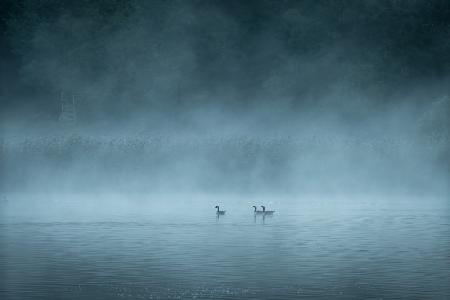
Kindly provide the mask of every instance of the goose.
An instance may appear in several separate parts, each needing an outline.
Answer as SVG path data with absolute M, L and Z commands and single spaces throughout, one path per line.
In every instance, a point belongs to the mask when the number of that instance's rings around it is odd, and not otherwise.
M 219 206 L 215 206 L 215 208 L 217 208 L 216 214 L 219 215 L 225 215 L 225 212 L 227 211 L 219 210 Z
M 257 214 L 263 214 L 263 211 L 259 210 L 258 211 L 256 206 L 251 206 L 254 207 L 254 212 L 255 216 Z
M 263 209 L 262 213 L 265 215 L 273 215 L 275 211 L 267 211 L 265 210 L 265 206 L 261 206 Z

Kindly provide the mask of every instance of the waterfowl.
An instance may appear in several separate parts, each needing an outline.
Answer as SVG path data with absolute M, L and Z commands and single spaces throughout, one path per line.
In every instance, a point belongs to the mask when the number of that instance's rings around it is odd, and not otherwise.
M 276 211 L 267 211 L 265 210 L 265 206 L 261 206 L 263 209 L 262 213 L 265 215 L 274 215 L 272 214 Z
M 256 206 L 251 206 L 254 207 L 254 212 L 255 216 L 257 214 L 263 214 L 263 211 L 259 210 L 258 211 Z
M 215 208 L 217 208 L 216 214 L 219 215 L 225 215 L 225 212 L 227 211 L 221 210 L 223 211 L 219 210 L 219 206 L 215 206 Z

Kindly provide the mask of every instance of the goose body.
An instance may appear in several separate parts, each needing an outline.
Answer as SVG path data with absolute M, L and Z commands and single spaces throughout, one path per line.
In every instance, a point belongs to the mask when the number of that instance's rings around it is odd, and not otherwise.
M 259 209 L 258 211 L 256 206 L 252 206 L 254 209 L 254 214 L 256 215 L 259 214 L 257 215 L 262 214 L 264 213 L 264 212 L 260 210 Z
M 225 215 L 225 212 L 227 211 L 222 210 L 222 212 L 219 208 L 219 206 L 215 206 L 216 210 L 217 208 L 216 214 L 219 215 Z
M 271 210 L 273 211 L 269 211 L 265 209 L 265 206 L 260 206 L 263 208 L 262 213 L 265 215 L 273 215 L 275 211 Z

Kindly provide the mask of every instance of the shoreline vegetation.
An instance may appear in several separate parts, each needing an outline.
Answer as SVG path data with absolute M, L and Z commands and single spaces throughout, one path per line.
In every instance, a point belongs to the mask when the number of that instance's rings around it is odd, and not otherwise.
M 449 168 L 449 139 L 445 136 L 432 135 L 422 138 L 387 138 L 359 137 L 349 138 L 337 137 L 325 138 L 317 136 L 300 137 L 275 137 L 223 136 L 214 137 L 134 136 L 118 138 L 89 136 L 75 133 L 67 135 L 57 135 L 34 138 L 2 139 L 0 150 L 2 189 L 6 192 L 21 192 L 25 191 L 44 192 L 190 192 L 249 193 L 253 191 L 281 193 L 299 192 L 306 193 L 324 192 L 337 193 L 341 192 L 368 193 L 378 191 L 406 193 L 429 193 L 445 191 Z

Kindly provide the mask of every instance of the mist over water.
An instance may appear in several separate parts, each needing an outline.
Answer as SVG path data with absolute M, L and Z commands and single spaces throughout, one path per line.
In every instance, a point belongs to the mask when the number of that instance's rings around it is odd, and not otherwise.
M 276 299 L 449 298 L 450 208 L 450 84 L 449 3 L 445 1 L 157 1 L 5 1 L 0 4 L 0 255 L 0 298 L 12 299 Z M 254 215 L 252 206 L 265 205 L 274 215 Z M 214 208 L 217 204 L 226 214 L 217 218 Z
M 24 0 L 4 2 L 2 67 L 1 143 L 2 189 L 9 192 L 142 192 L 215 192 L 374 193 L 446 193 L 449 174 L 449 51 L 447 42 L 448 4 L 440 0 L 432 3 L 384 1 L 377 3 L 304 1 L 300 2 L 250 1 L 246 3 L 222 1 L 84 1 L 80 3 Z

